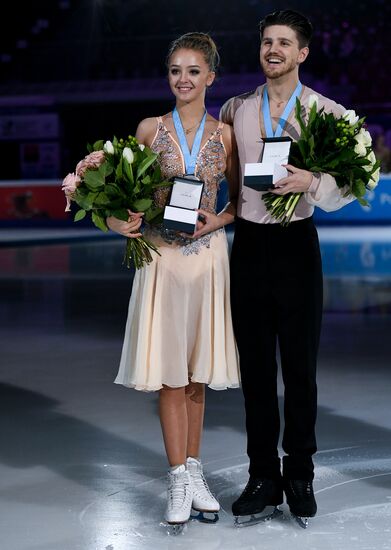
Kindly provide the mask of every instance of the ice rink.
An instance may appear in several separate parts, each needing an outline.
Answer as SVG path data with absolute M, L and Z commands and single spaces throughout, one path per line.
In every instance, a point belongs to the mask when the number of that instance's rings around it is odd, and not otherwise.
M 217 392 L 208 389 L 202 455 L 206 476 L 222 507 L 219 522 L 210 526 L 193 520 L 178 537 L 169 536 L 161 523 L 164 511 L 167 467 L 157 411 L 157 394 L 140 393 L 112 383 L 117 371 L 133 274 L 122 265 L 123 241 L 117 238 L 73 238 L 65 239 L 62 231 L 48 235 L 8 232 L 0 249 L 1 442 L 0 449 L 0 548 L 6 550 L 128 550 L 132 549 L 241 550 L 391 550 L 391 228 L 319 228 L 325 276 L 325 311 L 319 358 L 318 452 L 315 456 L 316 474 L 314 484 L 319 512 L 304 531 L 290 517 L 285 503 L 282 518 L 240 529 L 234 527 L 230 506 L 248 480 L 243 400 L 240 389 Z

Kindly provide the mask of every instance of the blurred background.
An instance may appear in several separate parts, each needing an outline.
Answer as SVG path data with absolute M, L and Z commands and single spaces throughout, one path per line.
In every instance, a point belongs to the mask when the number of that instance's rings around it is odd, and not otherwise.
M 217 117 L 222 104 L 230 97 L 256 88 L 264 79 L 259 67 L 259 20 L 274 9 L 294 8 L 308 15 L 313 23 L 314 33 L 309 56 L 301 68 L 301 81 L 365 117 L 381 167 L 379 186 L 367 195 L 368 206 L 362 207 L 356 201 L 332 214 L 315 208 L 314 217 L 320 232 L 326 289 L 325 311 L 389 311 L 391 302 L 389 283 L 391 268 L 391 107 L 389 63 L 391 3 L 384 0 L 333 0 L 315 3 L 309 0 L 294 0 L 278 3 L 272 0 L 198 0 L 193 6 L 179 0 L 38 0 L 32 3 L 9 3 L 0 38 L 0 245 L 0 268 L 4 280 L 38 272 L 43 275 L 79 272 L 111 275 L 116 269 L 125 279 L 130 275 L 121 266 L 123 240 L 111 232 L 103 233 L 87 218 L 74 224 L 73 213 L 65 213 L 65 202 L 61 186 L 62 180 L 87 152 L 87 144 L 97 140 L 134 134 L 139 121 L 147 116 L 157 116 L 172 110 L 174 103 L 166 78 L 166 55 L 171 41 L 182 33 L 195 30 L 209 32 L 215 40 L 222 56 L 217 81 L 207 93 L 207 109 Z M 82 252 L 77 248 L 83 240 L 111 240 L 105 245 L 89 246 Z M 219 207 L 225 204 L 227 192 L 224 180 L 218 197 Z M 58 255 L 45 245 L 64 244 Z M 21 254 L 17 247 L 29 245 L 29 255 Z M 227 230 L 231 239 L 235 227 L 229 226 Z
M 113 134 L 122 135 L 133 134 L 141 118 L 162 114 L 172 108 L 173 102 L 166 80 L 165 56 L 170 42 L 181 33 L 196 30 L 210 32 L 218 45 L 221 56 L 219 78 L 208 94 L 208 109 L 216 116 L 223 102 L 231 96 L 253 89 L 264 81 L 259 68 L 258 50 L 259 46 L 258 23 L 262 16 L 278 7 L 297 9 L 311 17 L 315 30 L 309 58 L 301 69 L 301 79 L 307 85 L 365 116 L 383 163 L 383 172 L 390 172 L 391 120 L 390 74 L 387 59 L 390 48 L 389 22 L 391 14 L 391 4 L 385 0 L 349 0 L 321 2 L 306 0 L 275 3 L 271 0 L 214 1 L 198 0 L 193 7 L 180 0 L 157 1 L 141 0 L 39 0 L 32 2 L 10 3 L 3 18 L 3 28 L 0 39 L 0 180 L 62 179 L 86 152 L 86 144 L 99 138 L 110 139 Z M 20 219 L 33 218 L 60 218 L 60 212 L 51 205 L 46 214 L 39 205 L 38 190 L 31 190 L 13 198 L 6 211 L 2 196 L 1 218 L 11 217 L 11 212 Z

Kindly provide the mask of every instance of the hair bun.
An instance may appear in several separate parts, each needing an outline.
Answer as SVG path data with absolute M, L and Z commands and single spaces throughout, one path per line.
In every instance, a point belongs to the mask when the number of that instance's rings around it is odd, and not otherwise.
M 175 39 L 170 45 L 166 61 L 168 67 L 170 58 L 175 51 L 179 49 L 188 49 L 198 51 L 202 53 L 207 64 L 212 72 L 216 72 L 217 69 L 220 62 L 220 57 L 215 43 L 211 36 L 207 33 L 199 32 L 188 32 Z

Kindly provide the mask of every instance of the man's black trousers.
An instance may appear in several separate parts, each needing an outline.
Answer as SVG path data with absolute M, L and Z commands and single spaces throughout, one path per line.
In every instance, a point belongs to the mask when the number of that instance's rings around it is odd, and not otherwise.
M 321 257 L 317 232 L 312 218 L 292 222 L 286 227 L 279 224 L 257 224 L 237 217 L 231 255 L 231 297 L 234 328 L 239 351 L 242 386 L 245 402 L 247 438 L 247 450 L 250 461 L 249 472 L 251 476 L 273 478 L 280 477 L 280 460 L 278 454 L 280 423 L 277 387 L 277 352 L 279 348 L 280 363 L 284 387 L 284 427 L 282 445 L 285 455 L 283 459 L 283 475 L 289 479 L 313 479 L 313 455 L 316 451 L 315 427 L 317 406 L 316 365 L 321 325 L 323 289 Z

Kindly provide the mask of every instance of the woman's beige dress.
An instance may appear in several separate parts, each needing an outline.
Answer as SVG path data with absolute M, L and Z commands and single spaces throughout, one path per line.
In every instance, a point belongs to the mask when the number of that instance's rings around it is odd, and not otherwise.
M 175 387 L 186 386 L 190 381 L 204 383 L 216 390 L 238 387 L 240 382 L 237 350 L 232 327 L 230 300 L 228 246 L 224 228 L 195 240 L 186 239 L 170 234 L 160 227 L 147 230 L 146 236 L 159 246 L 160 256 L 153 252 L 153 261 L 135 273 L 119 369 L 115 383 L 145 391 L 157 391 L 164 385 Z M 226 164 L 226 154 L 222 139 L 222 123 L 202 146 L 197 158 L 195 176 L 205 182 L 200 208 L 214 212 L 219 184 L 224 176 Z M 164 177 L 182 176 L 185 171 L 183 157 L 178 144 L 159 117 L 157 121 L 157 130 L 151 148 L 159 154 L 161 168 Z M 160 207 L 166 204 L 169 192 L 166 187 L 156 192 L 155 201 Z

